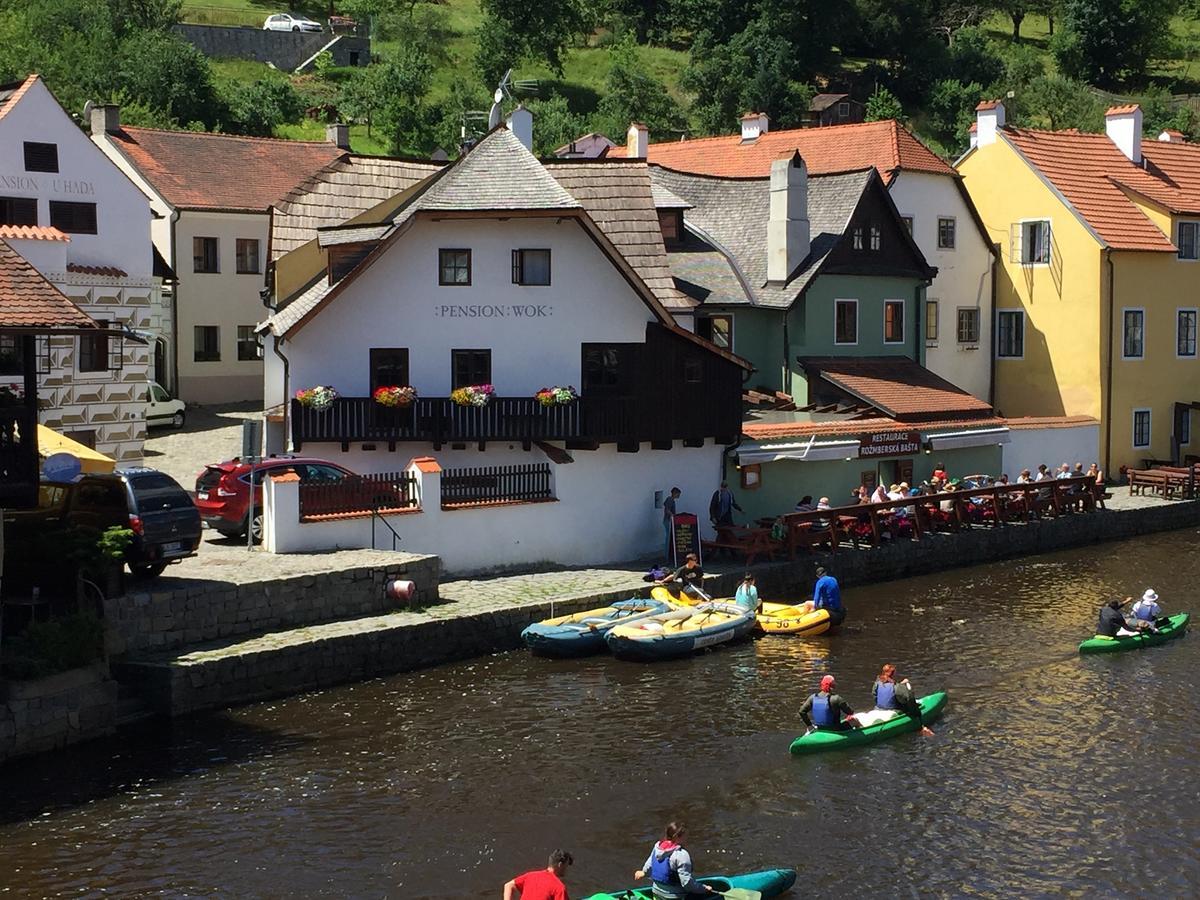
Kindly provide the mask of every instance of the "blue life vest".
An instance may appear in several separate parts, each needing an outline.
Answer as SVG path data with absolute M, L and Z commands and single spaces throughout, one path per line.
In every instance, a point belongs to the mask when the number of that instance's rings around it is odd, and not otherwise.
M 1153 622 L 1156 617 L 1156 612 L 1160 611 L 1156 603 L 1147 601 L 1139 600 L 1134 606 L 1132 611 L 1136 619 L 1147 622 Z
M 830 705 L 828 695 L 823 696 L 819 693 L 813 695 L 813 699 L 811 717 L 817 728 L 835 728 L 839 725 L 837 712 Z
M 891 682 L 876 681 L 876 708 L 886 710 L 896 710 L 900 708 L 895 699 L 895 684 Z
M 660 857 L 657 843 L 652 853 L 650 874 L 652 881 L 665 885 L 682 886 L 677 870 L 671 866 L 671 859 L 675 849 Z

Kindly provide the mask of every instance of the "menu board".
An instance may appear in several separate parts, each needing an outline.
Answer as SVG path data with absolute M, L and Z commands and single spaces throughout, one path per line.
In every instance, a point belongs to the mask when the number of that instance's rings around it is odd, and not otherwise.
M 698 519 L 695 514 L 687 513 L 677 513 L 672 520 L 672 545 L 674 566 L 682 566 L 688 553 L 695 553 L 702 564 Z

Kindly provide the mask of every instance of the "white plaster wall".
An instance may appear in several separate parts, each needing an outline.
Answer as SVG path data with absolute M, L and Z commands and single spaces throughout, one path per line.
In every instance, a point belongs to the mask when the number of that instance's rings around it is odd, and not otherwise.
M 1093 462 L 1099 462 L 1099 423 L 1068 427 L 1010 427 L 1010 441 L 1003 446 L 1003 469 L 1013 482 L 1024 467 L 1036 474 L 1038 465 L 1044 463 L 1052 469 L 1067 461 L 1072 467 L 1078 462 L 1083 463 L 1085 469 Z
M 936 346 L 926 346 L 926 367 L 981 399 L 988 399 L 990 384 L 990 347 L 992 323 L 992 255 L 971 214 L 970 208 L 951 177 L 904 171 L 891 183 L 890 194 L 901 215 L 913 217 L 913 238 L 929 263 L 938 268 L 938 274 L 927 292 L 927 300 L 938 300 L 939 324 Z M 957 342 L 957 308 L 978 306 L 980 310 L 980 338 L 977 349 L 968 349 Z M 939 250 L 937 244 L 938 218 L 950 216 L 956 219 L 956 247 L 952 250 Z
M 369 347 L 409 347 L 410 381 L 424 397 L 447 396 L 451 388 L 451 349 L 492 349 L 492 379 L 498 396 L 531 396 L 543 386 L 581 384 L 581 342 L 643 342 L 652 313 L 575 220 L 540 219 L 420 221 L 317 316 L 283 346 L 291 362 L 291 389 L 318 384 L 330 384 L 345 396 L 367 396 L 369 385 Z M 511 250 L 518 248 L 550 248 L 552 252 L 552 284 L 543 288 L 511 284 Z M 472 249 L 472 286 L 460 287 L 438 286 L 438 248 Z M 463 309 L 491 307 L 492 316 L 464 316 Z

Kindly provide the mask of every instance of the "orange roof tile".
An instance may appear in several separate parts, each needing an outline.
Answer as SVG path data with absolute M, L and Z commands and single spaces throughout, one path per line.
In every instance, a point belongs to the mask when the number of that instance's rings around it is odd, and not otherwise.
M 107 277 L 120 278 L 127 277 L 127 273 L 123 270 L 119 268 L 111 266 L 98 266 L 69 263 L 66 268 L 68 273 L 94 275 Z
M 746 436 L 756 440 L 809 437 L 813 435 L 822 436 L 849 436 L 872 433 L 919 431 L 940 431 L 946 428 L 993 428 L 1007 425 L 1009 420 L 996 416 L 973 419 L 952 418 L 919 423 L 903 422 L 889 417 L 878 417 L 832 421 L 761 423 L 745 423 L 742 430 Z
M 442 471 L 441 467 L 436 458 L 430 457 L 417 457 L 410 460 L 410 465 L 414 465 L 423 473 L 438 473 Z
M 1099 420 L 1086 416 L 1045 416 L 1043 417 L 1027 417 L 1011 418 L 1007 420 L 1010 428 L 1017 429 L 1070 428 L 1091 425 L 1099 426 Z
M 70 241 L 70 236 L 53 226 L 35 226 L 1 225 L 0 230 L 0 238 L 13 239 L 45 240 L 56 241 Z
M 896 357 L 838 357 L 804 358 L 800 360 L 811 378 L 815 375 L 880 410 L 887 415 L 901 419 L 942 415 L 949 417 L 965 414 L 991 414 L 992 407 L 908 358 Z
M 0 118 L 4 117 L 16 104 L 35 82 L 41 79 L 38 74 L 31 74 L 24 81 L 0 87 Z
M 739 134 L 674 142 L 652 143 L 648 150 L 648 162 L 678 171 L 723 177 L 761 177 L 769 175 L 771 162 L 798 150 L 812 174 L 840 173 L 875 167 L 887 183 L 899 169 L 957 177 L 955 170 L 894 120 L 825 127 L 766 132 L 753 141 L 743 143 Z M 609 151 L 609 156 L 625 156 L 625 147 L 616 147 Z
M 57 289 L 15 250 L 0 239 L 0 328 L 44 329 L 97 327 L 97 323 Z
M 1001 105 L 1001 101 L 997 99 L 992 100 L 985 100 L 976 105 L 976 111 L 986 111 L 995 109 Z
M 218 134 L 124 127 L 121 132 L 112 136 L 115 144 L 166 201 L 178 208 L 263 211 L 279 202 L 302 182 L 347 153 L 331 143 L 294 141 Z
M 1106 117 L 1111 116 L 1131 114 L 1139 109 L 1139 104 L 1127 104 L 1114 106 L 1106 110 Z
M 1171 241 L 1129 198 L 1119 186 L 1118 182 L 1142 193 L 1171 190 L 1164 181 L 1133 164 L 1106 135 L 1082 133 L 1075 131 L 1046 131 L 1006 128 L 1003 133 L 1008 141 L 1052 184 L 1104 243 L 1115 249 L 1147 251 L 1175 251 Z M 1143 142 L 1143 149 L 1173 148 L 1177 146 L 1158 142 Z

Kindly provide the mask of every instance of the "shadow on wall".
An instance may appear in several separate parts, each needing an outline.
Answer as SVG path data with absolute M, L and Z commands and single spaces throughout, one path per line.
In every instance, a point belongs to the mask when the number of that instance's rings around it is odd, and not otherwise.
M 1060 416 L 1066 414 L 1066 404 L 1045 333 L 1034 326 L 1031 316 L 1024 315 L 1023 353 L 1020 359 L 1009 359 L 997 356 L 995 363 L 995 403 L 998 414 L 1008 416 Z M 997 274 L 995 320 L 994 324 L 996 348 L 1000 345 L 999 315 L 1002 311 L 1023 309 L 1020 293 L 1012 282 L 1007 269 L 999 268 Z M 1061 302 L 1052 290 L 1043 288 L 1034 296 L 1032 281 L 1024 280 L 1031 307 Z M 1023 274 L 1032 271 L 1023 267 Z

